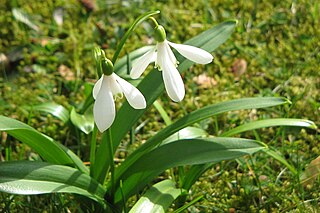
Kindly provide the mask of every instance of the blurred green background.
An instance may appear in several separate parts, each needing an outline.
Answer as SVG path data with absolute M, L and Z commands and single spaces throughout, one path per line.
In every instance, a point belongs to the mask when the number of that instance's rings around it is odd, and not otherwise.
M 211 135 L 219 135 L 219 130 L 234 127 L 247 121 L 273 117 L 303 118 L 313 120 L 319 127 L 320 121 L 320 79 L 319 75 L 320 55 L 320 3 L 316 0 L 286 0 L 282 1 L 242 0 L 238 1 L 222 0 L 213 1 L 205 0 L 194 1 L 188 0 L 153 1 L 139 0 L 128 1 L 124 0 L 49 0 L 45 1 L 15 0 L 0 0 L 0 114 L 15 118 L 28 124 L 73 148 L 84 159 L 88 159 L 89 150 L 87 141 L 77 141 L 62 122 L 51 116 L 36 112 L 31 112 L 25 107 L 48 102 L 55 102 L 69 109 L 76 107 L 85 99 L 86 83 L 94 83 L 97 78 L 92 50 L 95 45 L 101 46 L 111 58 L 120 39 L 134 20 L 143 13 L 153 10 L 160 10 L 161 14 L 155 17 L 166 29 L 168 40 L 181 43 L 225 20 L 238 19 L 237 28 L 229 40 L 212 53 L 215 58 L 212 64 L 204 66 L 196 65 L 183 74 L 186 90 L 186 97 L 182 103 L 171 103 L 165 93 L 160 100 L 173 120 L 200 107 L 210 104 L 242 97 L 269 96 L 283 96 L 292 101 L 292 105 L 267 111 L 255 110 L 234 112 L 206 120 L 198 124 Z M 285 166 L 262 153 L 232 162 L 223 162 L 213 167 L 192 189 L 191 198 L 203 194 L 205 198 L 187 210 L 191 212 L 318 212 L 320 203 L 319 178 L 310 184 L 302 184 L 299 177 L 291 174 Z M 320 155 L 319 131 L 287 128 L 269 128 L 242 134 L 247 137 L 257 138 L 265 142 L 283 155 L 286 160 L 302 174 L 308 164 Z M 70 201 L 71 195 L 14 196 L 0 193 L 0 210 L 16 212 L 24 211 L 29 212 L 63 212 L 68 207 L 72 211 L 77 209 L 77 204 Z M 155 43 L 152 37 L 152 22 L 146 22 L 139 26 L 127 42 L 121 55 L 146 45 Z M 136 135 L 136 141 L 142 141 L 165 126 L 160 114 L 152 107 L 145 117 L 144 135 Z M 30 159 L 37 158 L 36 153 L 12 139 L 10 159 Z M 6 155 L 7 137 L 2 133 L 0 160 L 9 159 Z M 125 154 L 119 152 L 120 159 Z

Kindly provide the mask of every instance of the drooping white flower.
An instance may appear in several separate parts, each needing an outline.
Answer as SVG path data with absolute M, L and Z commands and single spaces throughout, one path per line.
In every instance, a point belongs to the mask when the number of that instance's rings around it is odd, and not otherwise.
M 100 132 L 102 132 L 109 128 L 112 124 L 115 118 L 116 112 L 114 100 L 114 96 L 120 98 L 124 95 L 131 106 L 136 109 L 142 109 L 146 107 L 146 102 L 144 97 L 139 90 L 132 85 L 128 82 L 117 75 L 117 74 L 113 73 L 111 75 L 107 75 L 103 74 L 101 78 L 95 83 L 93 90 L 93 96 L 95 100 L 94 106 L 93 110 L 94 120 Z
M 166 90 L 169 96 L 173 101 L 178 102 L 183 99 L 185 94 L 185 90 L 183 82 L 180 74 L 176 67 L 177 67 L 178 62 L 171 49 L 170 46 L 178 51 L 182 55 L 188 59 L 197 63 L 202 64 L 207 64 L 213 61 L 213 57 L 211 54 L 204 50 L 193 46 L 173 43 L 168 41 L 165 34 L 164 28 L 159 24 L 155 29 L 156 34 L 155 35 L 157 43 L 151 50 L 147 52 L 135 61 L 134 62 L 131 70 L 130 75 L 133 79 L 139 78 L 144 71 L 150 63 L 155 61 L 155 65 L 162 74 Z

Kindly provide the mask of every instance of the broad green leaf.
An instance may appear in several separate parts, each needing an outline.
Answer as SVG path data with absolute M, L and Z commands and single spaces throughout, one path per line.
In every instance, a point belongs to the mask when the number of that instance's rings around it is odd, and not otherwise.
M 256 129 L 269 127 L 278 126 L 287 126 L 304 127 L 309 128 L 316 129 L 316 125 L 311 121 L 303 119 L 296 119 L 282 118 L 279 118 L 275 119 L 269 119 L 254 121 L 244 124 L 221 134 L 220 136 L 232 136 L 239 133 Z
M 84 114 L 80 114 L 76 112 L 74 108 L 71 111 L 70 115 L 70 119 L 73 124 L 82 131 L 86 134 L 88 134 L 91 132 L 92 132 L 94 125 L 94 121 L 93 117 L 92 110 L 88 110 L 92 108 L 89 108 Z
M 27 108 L 34 111 L 38 111 L 42 112 L 49 113 L 58 118 L 65 123 L 69 120 L 69 111 L 64 107 L 63 106 L 52 102 L 53 103 L 45 103 L 33 106 L 28 106 Z
M 0 191 L 15 194 L 31 195 L 49 193 L 73 193 L 82 195 L 90 198 L 104 205 L 105 205 L 104 198 L 106 191 L 102 186 L 88 175 L 68 166 L 54 165 L 43 162 L 29 161 L 13 161 L 9 162 L 4 162 L 0 163 Z
M 38 27 L 27 13 L 21 9 L 17 8 L 14 8 L 12 11 L 13 15 L 15 18 L 17 20 L 25 24 L 31 28 L 36 31 L 39 31 L 39 27 Z
M 164 89 L 161 73 L 154 69 L 139 83 L 138 89 L 143 93 L 147 103 L 146 109 L 141 109 L 139 110 L 133 109 L 126 101 L 118 111 L 114 122 L 111 128 L 117 134 L 113 134 L 113 146 L 115 150 L 116 150 L 120 143 L 127 133 L 138 120 L 144 113 L 148 108 L 162 93 Z M 215 49 L 227 40 L 233 31 L 236 25 L 237 21 L 232 20 L 224 22 L 210 29 L 188 41 L 186 43 L 205 49 L 210 52 L 214 51 Z M 97 169 L 96 173 L 104 173 L 101 168 L 105 168 L 109 166 L 102 166 L 107 163 L 106 158 L 102 151 L 106 149 L 106 144 L 101 144 L 101 146 L 97 153 L 97 157 L 96 162 Z M 184 58 L 180 56 L 176 58 L 180 61 L 179 69 L 180 72 L 187 70 L 193 63 Z
M 263 108 L 275 106 L 284 104 L 289 102 L 283 98 L 279 98 L 267 97 L 265 98 L 260 97 L 256 98 L 246 98 L 229 101 L 207 106 L 200 109 L 192 112 L 160 131 L 158 133 L 148 140 L 128 157 L 118 168 L 118 174 L 121 179 L 121 174 L 130 168 L 131 164 L 144 154 L 154 147 L 158 146 L 162 141 L 171 135 L 184 128 L 202 120 L 212 116 L 231 111 L 236 110 L 250 109 L 259 108 Z
M 0 115 L 0 131 L 5 131 L 10 135 L 14 137 L 23 143 L 27 144 L 29 146 L 39 154 L 42 158 L 51 163 L 57 164 L 77 166 L 81 171 L 86 172 L 87 168 L 83 164 L 81 160 L 70 150 L 62 145 L 56 142 L 51 138 L 39 132 L 33 128 L 21 122 L 14 119 L 3 116 Z
M 167 212 L 167 210 L 176 198 L 182 193 L 181 189 L 176 188 L 175 183 L 171 180 L 164 180 L 154 185 L 149 189 L 147 191 L 138 201 L 129 212 L 130 213 L 146 212 L 159 213 L 163 213 Z
M 163 144 L 178 140 L 183 139 L 190 139 L 204 137 L 208 135 L 208 133 L 204 130 L 200 128 L 194 127 L 186 127 L 173 134 L 164 140 L 161 144 L 163 145 Z
M 228 137 L 221 138 L 215 137 L 217 138 L 199 139 L 188 139 L 172 142 L 159 147 L 145 154 L 129 167 L 121 177 L 122 183 L 121 189 L 118 188 L 115 195 L 115 202 L 121 202 L 122 197 L 121 193 L 123 193 L 125 198 L 128 198 L 141 190 L 160 173 L 169 168 L 180 166 L 200 164 L 212 162 L 216 162 L 233 159 L 256 152 L 264 148 L 264 146 L 254 140 L 234 138 L 226 138 Z
M 316 128 L 315 124 L 312 121 L 300 119 L 291 119 L 282 118 L 278 119 L 268 119 L 256 121 L 251 122 L 237 127 L 221 134 L 220 137 L 227 136 L 232 136 L 239 133 L 246 131 L 262 128 L 276 126 L 295 126 L 311 128 Z M 203 165 L 196 165 L 191 167 L 189 171 L 185 176 L 182 188 L 189 190 L 194 183 L 204 172 L 212 166 L 212 164 L 205 164 Z M 262 151 L 280 162 L 286 166 L 289 170 L 295 174 L 297 173 L 296 169 L 291 165 L 278 153 L 268 148 Z

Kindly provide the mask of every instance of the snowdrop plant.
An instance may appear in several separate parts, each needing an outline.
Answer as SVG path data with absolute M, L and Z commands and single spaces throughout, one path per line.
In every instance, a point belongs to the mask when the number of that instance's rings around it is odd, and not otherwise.
M 211 137 L 203 130 L 192 125 L 207 118 L 231 111 L 265 108 L 286 104 L 290 101 L 284 98 L 272 97 L 244 98 L 210 105 L 187 114 L 179 119 L 171 122 L 164 128 L 151 136 L 119 164 L 115 165 L 114 156 L 121 142 L 126 141 L 128 132 L 133 130 L 135 125 L 163 92 L 163 82 L 170 98 L 174 101 L 181 101 L 185 94 L 183 82 L 178 71 L 182 72 L 188 69 L 192 64 L 185 59 L 181 59 L 179 65 L 169 46 L 175 48 L 180 54 L 194 62 L 202 64 L 210 63 L 213 58 L 209 53 L 226 41 L 233 31 L 237 22 L 233 20 L 224 22 L 187 41 L 193 46 L 172 43 L 168 41 L 163 27 L 157 24 L 155 30 L 156 45 L 150 50 L 134 51 L 118 61 L 118 56 L 127 39 L 138 25 L 160 12 L 154 11 L 142 15 L 136 19 L 120 41 L 112 60 L 107 59 L 104 53 L 99 47 L 94 50 L 97 67 L 98 79 L 83 105 L 79 106 L 79 111 L 84 112 L 93 105 L 93 114 L 96 125 L 90 134 L 90 164 L 86 163 L 70 149 L 26 124 L 11 118 L 0 115 L 0 130 L 14 137 L 32 148 L 41 158 L 37 161 L 9 161 L 0 163 L 0 191 L 15 194 L 22 194 L 26 195 L 50 193 L 71 193 L 82 196 L 75 196 L 83 212 L 165 212 L 175 200 L 179 199 L 175 206 L 179 210 L 186 208 L 199 199 L 186 203 L 186 197 L 191 187 L 201 175 L 215 163 L 225 160 L 230 160 L 262 150 L 287 166 L 290 171 L 296 173 L 295 169 L 288 164 L 282 156 L 271 150 L 262 142 L 250 139 L 231 137 L 242 132 L 259 128 L 283 125 L 316 128 L 311 121 L 298 119 L 271 119 L 256 121 L 242 125 L 230 130 L 219 130 L 220 136 Z M 137 79 L 151 62 L 155 61 L 156 67 L 163 73 L 152 71 L 144 77 L 136 88 L 121 77 L 121 70 L 127 70 L 127 58 L 136 59 L 130 75 Z M 67 123 L 75 112 L 71 110 L 70 117 L 67 110 L 60 105 L 58 110 L 54 107 L 47 111 Z M 163 171 L 179 166 L 179 174 L 172 172 L 167 178 L 149 187 Z M 117 113 L 115 108 L 114 97 L 119 98 L 124 95 L 127 101 L 123 103 Z M 81 126 L 86 124 L 86 116 L 76 115 L 79 121 L 77 127 L 81 130 Z M 139 195 L 140 199 L 132 207 L 132 199 L 128 202 L 133 195 Z M 146 192 L 141 196 L 142 191 Z M 84 198 L 89 198 L 91 202 Z
M 130 75 L 133 79 L 139 78 L 144 71 L 151 62 L 155 62 L 155 67 L 160 71 L 162 71 L 162 75 L 166 91 L 171 99 L 176 102 L 180 101 L 184 98 L 185 94 L 185 90 L 184 86 L 183 81 L 177 69 L 178 62 L 170 47 L 174 48 L 182 55 L 188 59 L 194 62 L 201 64 L 207 64 L 213 61 L 213 56 L 209 53 L 203 49 L 188 45 L 178 44 L 171 42 L 166 39 L 166 33 L 164 27 L 158 24 L 158 22 L 153 17 L 149 18 L 155 22 L 154 37 L 157 43 L 153 48 L 135 61 L 133 65 L 131 70 Z

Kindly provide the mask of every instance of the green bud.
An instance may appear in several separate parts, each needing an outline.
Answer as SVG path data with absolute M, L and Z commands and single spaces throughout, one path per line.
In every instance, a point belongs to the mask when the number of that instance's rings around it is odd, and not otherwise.
M 103 50 L 99 47 L 95 47 L 94 50 L 94 56 L 96 63 L 96 67 L 99 78 L 102 74 L 102 61 L 104 60 L 105 56 L 105 54 Z
M 164 28 L 162 27 L 164 26 L 159 25 L 155 27 L 154 36 L 157 42 L 163 42 L 166 38 L 166 33 Z
M 101 64 L 102 66 L 102 70 L 104 74 L 109 76 L 110 75 L 113 73 L 113 64 L 109 59 L 105 58 L 103 59 L 102 60 Z

